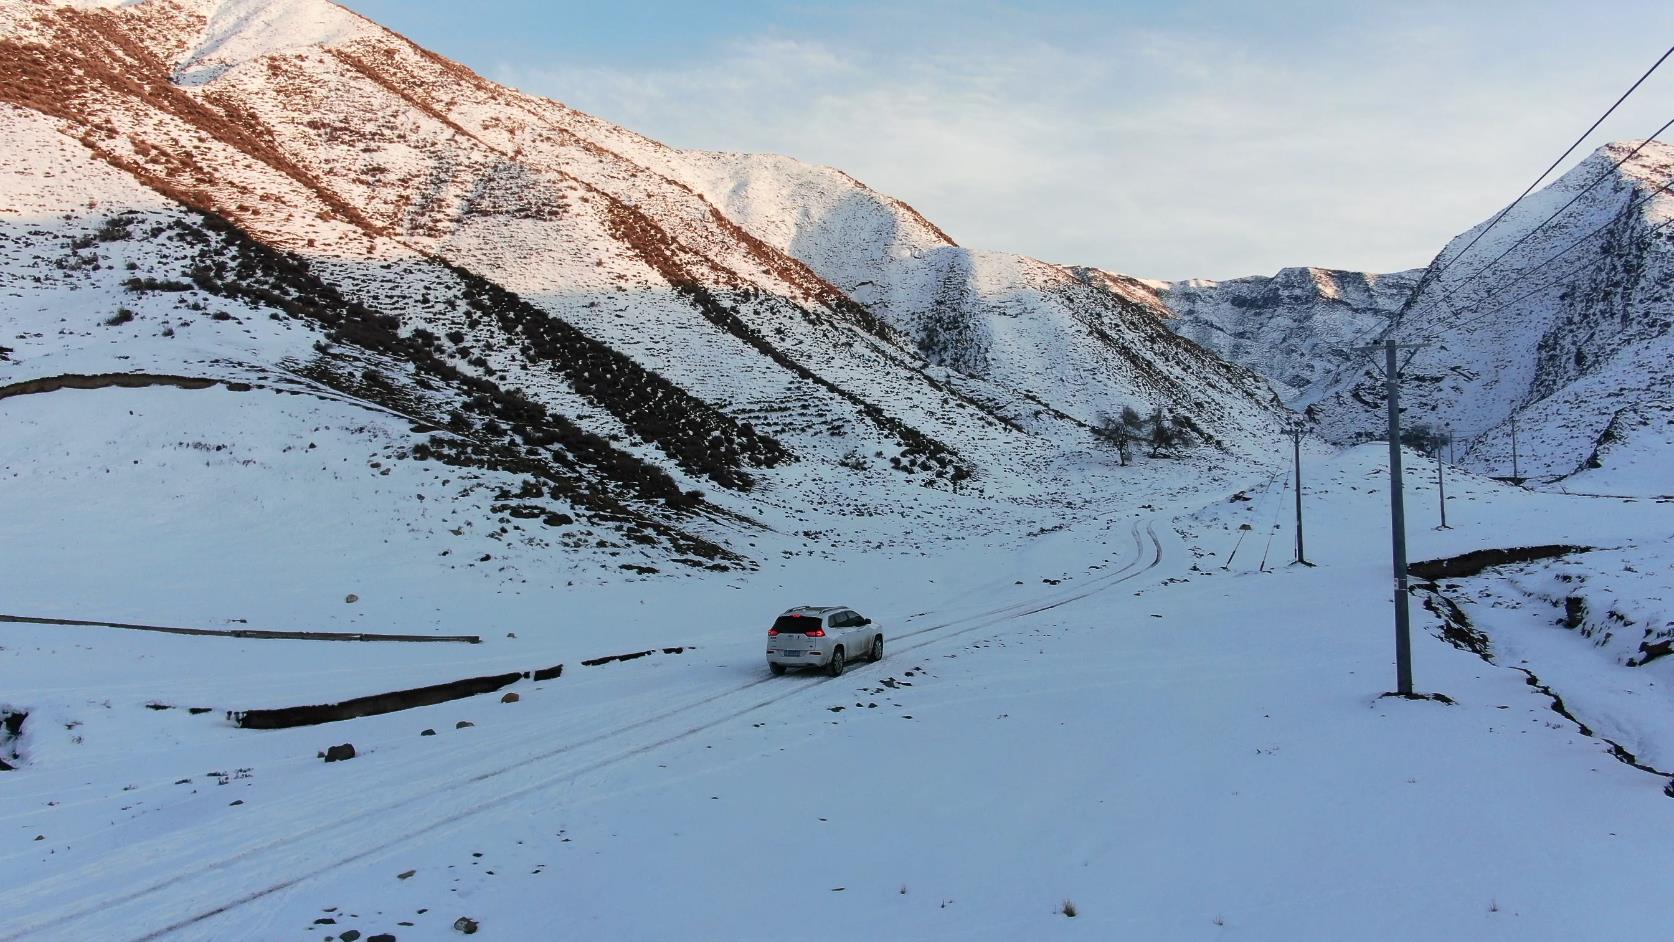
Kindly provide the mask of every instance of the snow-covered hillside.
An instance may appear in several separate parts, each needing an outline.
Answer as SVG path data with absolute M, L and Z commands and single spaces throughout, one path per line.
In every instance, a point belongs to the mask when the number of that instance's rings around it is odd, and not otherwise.
M 0 120 L 13 143 L 4 156 L 8 341 L 0 385 L 143 370 L 217 380 L 302 382 L 405 423 L 425 437 L 349 459 L 370 465 L 434 459 L 519 476 L 484 500 L 480 525 L 574 518 L 583 531 L 559 541 L 616 554 L 611 568 L 751 565 L 752 529 L 819 530 L 801 512 L 986 514 L 987 501 L 1078 500 L 1079 482 L 1043 496 L 1038 475 L 1102 452 L 1088 425 L 1123 406 L 1164 410 L 1195 427 L 1199 461 L 1259 461 L 1284 412 L 1262 379 L 1181 342 L 1103 280 L 1032 260 L 959 250 L 904 205 L 870 194 L 908 222 L 902 234 L 860 201 L 843 210 L 826 205 L 832 186 L 863 190 L 846 176 L 773 158 L 739 158 L 753 187 L 779 194 L 777 228 L 757 202 L 711 191 L 724 157 L 678 153 L 584 114 L 495 85 L 325 0 L 147 0 L 104 8 L 16 2 L 0 10 Z M 951 253 L 922 267 L 881 265 L 927 238 Z M 872 294 L 856 275 L 874 268 L 891 289 Z M 561 566 L 598 570 L 585 553 L 562 555 Z M 279 424 L 288 444 L 305 447 L 308 430 Z M 196 419 L 180 411 L 181 439 Z M 31 473 L 61 477 L 35 460 Z
M 1650 465 L 1649 452 L 1670 459 L 1660 416 L 1669 410 L 1674 314 L 1674 198 L 1674 147 L 1658 141 L 1607 144 L 1551 184 L 1522 201 L 1479 240 L 1492 218 L 1457 236 L 1434 260 L 1434 271 L 1412 309 L 1400 313 L 1423 271 L 1378 275 L 1289 268 L 1274 277 L 1170 284 L 1157 291 L 1181 333 L 1273 379 L 1294 406 L 1312 408 L 1320 433 L 1341 443 L 1384 435 L 1382 374 L 1352 347 L 1377 342 L 1390 332 L 1401 342 L 1425 342 L 1408 370 L 1402 406 L 1410 421 L 1451 430 L 1467 463 L 1488 473 L 1512 474 L 1512 416 L 1517 417 L 1518 470 L 1523 476 L 1550 479 L 1610 468 L 1612 460 Z
M 1290 267 L 1270 277 L 1165 283 L 963 248 L 909 207 L 839 172 L 773 156 L 675 151 L 596 122 L 578 121 L 576 131 L 630 154 L 700 192 L 757 237 L 790 254 L 870 308 L 962 383 L 980 378 L 1005 390 L 1035 393 L 1081 417 L 1109 411 L 1135 388 L 1162 388 L 1173 401 L 1196 397 L 1189 374 L 1204 367 L 1203 350 L 1265 377 L 1293 409 L 1311 408 L 1319 433 L 1343 443 L 1381 434 L 1382 390 L 1359 346 L 1411 331 L 1437 343 L 1415 360 L 1406 412 L 1414 423 L 1451 428 L 1475 467 L 1510 474 L 1509 416 L 1515 410 L 1531 424 L 1518 470 L 1556 477 L 1603 461 L 1629 430 L 1648 427 L 1634 416 L 1671 381 L 1662 344 L 1674 316 L 1668 221 L 1674 197 L 1658 189 L 1668 182 L 1674 151 L 1660 142 L 1611 144 L 1517 207 L 1461 260 L 1454 258 L 1487 222 L 1457 237 L 1437 260 L 1443 267 L 1399 326 L 1394 326 L 1424 270 L 1377 274 Z M 1114 389 L 1048 383 L 1043 377 L 1092 372 L 1124 378 Z M 1172 347 L 1157 338 L 1161 324 L 1194 343 Z M 1152 367 L 1171 360 L 1181 367 L 1158 375 Z M 1626 332 L 1604 326 L 1626 317 Z M 1550 226 L 1541 224 L 1572 200 Z
M 1039 262 L 1002 257 L 1016 316 L 998 320 L 1008 379 L 933 364 L 884 317 L 728 214 L 669 169 L 684 156 L 561 105 L 500 88 L 330 3 L 148 0 L 104 8 L 35 3 L 0 5 L 0 127 L 9 143 L 0 159 L 0 410 L 15 433 L 0 441 L 0 485 L 13 552 L 0 569 L 0 614 L 169 625 L 480 634 L 544 624 L 561 651 L 588 651 L 586 627 L 548 616 L 580 585 L 631 594 L 649 580 L 707 585 L 785 558 L 839 559 L 857 547 L 910 560 L 964 538 L 1036 532 L 1113 498 L 1141 500 L 1183 472 L 1225 482 L 1261 463 L 1283 413 L 1263 381 L 1173 338 L 1152 319 L 1113 309 L 1102 288 Z M 1169 411 L 1200 431 L 1191 444 L 1127 468 L 1086 426 L 1121 405 Z M 773 160 L 788 182 L 825 172 Z M 873 263 L 872 243 L 855 244 L 855 270 Z
M 1674 339 L 1674 195 L 1666 191 L 1674 176 L 1674 147 L 1656 141 L 1609 144 L 1516 207 L 1466 254 L 1460 255 L 1488 223 L 1461 234 L 1438 256 L 1439 275 L 1393 329 L 1397 338 L 1431 343 L 1414 358 L 1403 404 L 1412 418 L 1451 428 L 1469 446 L 1468 461 L 1501 474 L 1511 473 L 1511 418 L 1518 422 L 1520 472 L 1539 477 L 1565 476 L 1585 468 L 1592 457 L 1608 461 L 1606 431 L 1615 425 L 1614 442 L 1637 434 L 1631 413 L 1667 404 Z M 1345 371 L 1321 404 L 1322 424 L 1339 438 L 1371 430 L 1382 399 L 1364 368 Z
M 1030 428 L 1051 429 L 1050 415 L 1060 410 L 1079 421 L 1092 422 L 1125 406 L 1178 408 L 1215 415 L 1217 424 L 1253 421 L 1262 426 L 1275 401 L 1258 377 L 1171 336 L 1157 317 L 1163 312 L 1141 285 L 1094 269 L 1058 265 L 1017 255 L 964 248 L 907 204 L 873 190 L 841 171 L 777 156 L 671 150 L 639 139 L 608 135 L 585 123 L 577 133 L 598 133 L 603 144 L 624 149 L 699 192 L 755 236 L 800 261 L 866 307 L 907 340 L 954 385 Z

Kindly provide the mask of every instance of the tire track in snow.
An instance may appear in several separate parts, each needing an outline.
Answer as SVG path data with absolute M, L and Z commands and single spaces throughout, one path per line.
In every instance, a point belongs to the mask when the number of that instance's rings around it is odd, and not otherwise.
M 1086 586 L 1064 597 L 1051 601 L 1038 600 L 1008 609 L 1006 613 L 990 620 L 949 633 L 943 634 L 900 650 L 911 651 L 999 623 L 1055 609 L 1086 598 L 1143 575 L 1160 565 L 1162 554 L 1161 543 L 1150 522 L 1145 524 L 1146 534 L 1152 544 L 1153 552 L 1150 562 L 1140 567 L 1145 556 L 1138 523 L 1133 526 L 1136 546 L 1140 551 L 1134 562 L 1109 575 L 1098 577 L 1097 584 Z M 903 636 L 909 638 L 946 625 L 925 628 Z
M 169 889 L 276 853 L 297 864 L 298 875 L 273 882 L 179 918 L 167 925 L 129 937 L 134 942 L 153 942 L 429 834 L 449 828 L 484 812 L 502 807 L 566 781 L 598 771 L 714 729 L 779 702 L 810 695 L 834 677 L 777 692 L 623 750 L 542 775 L 532 782 L 469 802 L 457 811 L 387 837 L 387 819 L 412 803 L 409 796 L 350 813 L 174 873 L 121 894 L 91 902 L 82 899 L 69 910 L 41 918 L 29 925 L 7 929 L 0 942 L 14 942 L 99 915 L 110 916 L 112 909 L 149 898 Z M 902 650 L 914 651 L 996 625 L 1065 606 L 1141 576 L 1161 565 L 1162 545 L 1152 521 L 1136 521 L 1131 525 L 1136 551 L 1133 561 L 1076 589 L 1044 598 L 1016 603 L 917 629 L 897 638 L 933 635 Z M 465 799 L 471 790 L 556 757 L 614 740 L 626 734 L 716 704 L 725 704 L 768 683 L 783 683 L 783 679 L 769 675 L 594 735 L 531 755 L 506 765 L 450 782 L 423 795 L 432 800 L 439 795 Z M 351 825 L 370 829 L 372 842 L 323 866 L 314 864 L 323 854 L 311 853 L 305 842 L 326 835 L 346 840 Z M 175 835 L 168 843 L 181 847 L 181 838 Z M 953 632 L 937 633 L 973 621 Z M 72 881 L 78 873 L 63 874 Z
M 893 643 L 975 620 L 1013 613 L 1018 618 L 1050 609 L 1106 588 L 1138 562 L 1137 558 L 1122 563 L 1116 570 L 1094 577 L 1081 586 L 1054 590 L 1044 595 L 995 607 L 886 637 L 886 650 L 894 652 Z M 506 735 L 473 744 L 478 751 L 514 746 L 526 736 L 526 730 L 514 729 Z M 313 800 L 329 801 L 334 788 L 328 784 L 296 794 L 282 804 L 298 804 Z M 503 670 L 509 663 L 505 654 L 457 662 L 461 664 L 488 664 Z M 1132 552 L 1137 556 L 1143 553 L 1143 544 L 1136 521 L 1130 524 L 1130 535 L 1134 541 Z M 267 762 L 263 768 L 287 767 L 292 768 L 312 764 L 315 760 L 309 757 L 275 765 Z M 35 808 L 15 814 L 0 814 L 0 822 L 24 818 L 34 814 Z M 167 782 L 139 789 L 145 794 L 168 790 Z M 108 797 L 102 793 L 94 798 L 69 804 L 73 806 L 100 803 Z M 595 736 L 575 745 L 579 748 L 588 746 L 600 738 Z M 1112 511 L 1097 515 L 1096 519 L 1107 518 L 1126 511 Z M 0 855 L 0 863 L 14 856 L 21 860 L 26 854 Z M 698 707 L 710 702 L 707 698 L 692 702 L 689 707 Z M 750 689 L 754 683 L 731 689 L 735 692 Z M 356 668 L 341 668 L 329 673 L 348 673 Z M 866 665 L 862 662 L 853 664 L 851 669 L 860 670 Z M 995 622 L 987 621 L 977 627 L 987 627 Z M 916 645 L 900 652 L 918 650 Z M 622 727 L 616 732 L 626 732 L 630 727 Z M 1154 550 L 1160 556 L 1160 543 Z M 406 670 L 404 665 L 393 670 Z M 130 801 L 137 796 L 129 794 Z
M 1046 596 L 1013 603 L 936 624 L 922 627 L 886 638 L 886 642 L 903 640 L 973 620 L 998 615 L 1015 613 L 1016 617 L 1050 609 L 1088 596 L 1126 579 L 1120 577 L 1143 559 L 1143 542 L 1137 521 L 1132 530 L 1136 558 L 1113 572 L 1095 577 L 1085 585 L 1064 590 L 1058 590 Z M 1160 542 L 1155 549 L 1160 559 Z M 1157 565 L 1155 560 L 1148 568 Z

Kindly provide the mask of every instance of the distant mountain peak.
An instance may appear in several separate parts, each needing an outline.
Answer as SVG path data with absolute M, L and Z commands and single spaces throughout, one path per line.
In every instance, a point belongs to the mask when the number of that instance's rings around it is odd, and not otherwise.
M 327 0 L 189 0 L 185 5 L 204 15 L 205 23 L 202 33 L 178 65 L 174 79 L 182 85 L 202 85 L 247 62 L 296 49 L 332 46 L 384 32 L 381 28 L 348 9 Z
M 1655 187 L 1663 185 L 1674 172 L 1674 146 L 1657 140 L 1626 140 L 1611 142 L 1600 147 L 1581 165 L 1591 173 L 1597 173 L 1592 168 L 1597 165 L 1617 163 L 1639 148 L 1639 152 L 1626 160 L 1616 172 L 1621 175 L 1640 183 L 1647 183 Z

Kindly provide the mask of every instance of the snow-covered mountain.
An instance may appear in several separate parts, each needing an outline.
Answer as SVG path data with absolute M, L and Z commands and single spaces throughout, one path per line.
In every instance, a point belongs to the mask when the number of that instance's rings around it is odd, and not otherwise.
M 1039 500 L 1054 467 L 1098 454 L 1089 424 L 1124 405 L 1182 415 L 1215 453 L 1257 459 L 1284 411 L 1263 379 L 1174 336 L 1151 299 L 1124 279 L 960 247 L 915 212 L 839 173 L 781 158 L 678 152 L 560 104 L 500 87 L 326 0 L 148 0 L 89 3 L 30 1 L 0 5 L 0 121 L 9 144 L 0 160 L 0 210 L 6 293 L 0 384 L 50 427 L 61 410 L 135 402 L 127 373 L 211 383 L 218 391 L 154 393 L 175 404 L 61 468 L 30 454 L 28 472 L 58 481 L 84 465 L 152 459 L 192 437 L 202 403 L 238 388 L 226 421 L 264 432 L 240 441 L 306 451 L 316 444 L 323 412 L 277 408 L 282 392 L 313 398 L 349 431 L 331 458 L 382 477 L 429 469 L 400 502 L 381 496 L 384 516 L 406 520 L 422 500 L 465 502 L 492 541 L 459 554 L 499 568 L 507 554 L 533 563 L 562 545 L 567 560 L 634 570 L 749 565 L 752 528 L 808 529 L 817 514 L 929 513 L 938 502 L 979 515 L 980 500 Z M 234 474 L 246 498 L 258 501 L 271 481 Z M 423 537 L 466 529 L 453 519 L 418 525 Z
M 1670 180 L 1674 149 L 1659 142 L 1609 144 L 1511 212 L 1461 260 L 1453 261 L 1488 221 L 1457 237 L 1437 258 L 1441 274 L 1427 285 L 1415 309 L 1401 313 L 1426 269 L 1381 274 L 1289 267 L 1270 277 L 1164 282 L 965 249 L 905 204 L 871 190 L 843 173 L 774 156 L 680 152 L 619 136 L 599 139 L 681 180 L 766 242 L 790 254 L 867 306 L 967 384 L 976 377 L 1029 397 L 1055 363 L 1073 363 L 1078 372 L 1112 372 L 1131 384 L 1171 383 L 1177 374 L 1154 375 L 1159 324 L 1227 361 L 1262 374 L 1292 408 L 1309 410 L 1323 436 L 1344 443 L 1383 435 L 1383 389 L 1360 347 L 1412 329 L 1437 343 L 1412 363 L 1405 409 L 1411 423 L 1452 429 L 1466 460 L 1489 472 L 1510 474 L 1510 415 L 1519 413 L 1520 471 L 1554 476 L 1608 463 L 1609 453 L 1635 450 L 1625 437 L 1653 427 L 1666 405 L 1660 389 L 1674 381 L 1660 347 L 1670 321 L 1670 235 L 1662 226 L 1674 213 L 1674 196 L 1657 190 Z M 1106 390 L 1088 389 L 1061 397 L 1078 414 L 1109 408 Z M 1091 309 L 1145 314 L 1098 322 L 1077 315 Z M 1605 329 L 1612 318 L 1635 322 L 1628 332 Z M 1057 322 L 1045 332 L 1031 322 L 1045 315 Z M 1542 223 L 1575 198 L 1552 225 Z M 1109 331 L 1120 343 L 1095 343 Z M 1191 355 L 1177 355 L 1189 373 Z
M 1494 473 L 1511 474 L 1512 420 L 1517 424 L 1519 472 L 1536 476 L 1568 475 L 1607 462 L 1609 453 L 1646 426 L 1643 416 L 1667 411 L 1674 381 L 1674 202 L 1674 145 L 1632 141 L 1607 144 L 1546 188 L 1531 195 L 1466 252 L 1488 221 L 1456 237 L 1437 258 L 1434 277 L 1411 310 L 1397 318 L 1391 330 L 1399 340 L 1429 343 L 1415 354 L 1403 385 L 1403 406 L 1410 419 L 1448 428 L 1469 447 L 1465 460 Z M 1351 364 L 1329 383 L 1318 408 L 1322 428 L 1338 439 L 1376 433 L 1384 403 L 1378 376 L 1362 361 Z
M 1402 310 L 1425 269 L 1383 275 L 1288 268 L 1273 277 L 1159 285 L 1156 298 L 1174 314 L 1173 328 L 1204 346 L 1270 377 L 1294 407 L 1311 407 L 1321 433 L 1342 443 L 1385 434 L 1382 373 L 1353 347 L 1385 338 L 1429 343 L 1413 356 L 1402 391 L 1407 421 L 1452 430 L 1464 461 L 1494 474 L 1512 474 L 1512 416 L 1516 416 L 1519 471 L 1526 476 L 1554 477 L 1609 468 L 1612 454 L 1643 467 L 1667 437 L 1661 417 L 1674 408 L 1668 390 L 1674 387 L 1674 234 L 1668 227 L 1674 216 L 1674 147 L 1657 141 L 1607 144 L 1554 182 L 1518 204 L 1481 239 L 1492 218 L 1457 236 L 1437 257 L 1414 307 Z
M 0 196 L 9 304 L 0 382 L 11 400 L 53 389 L 43 428 L 81 397 L 129 403 L 134 373 L 250 390 L 226 416 L 285 448 L 314 446 L 319 414 L 271 409 L 274 393 L 304 392 L 358 432 L 334 456 L 380 477 L 427 469 L 413 495 L 381 512 L 403 521 L 421 500 L 463 502 L 479 531 L 449 519 L 419 526 L 420 537 L 487 533 L 458 555 L 512 573 L 553 553 L 586 570 L 748 566 L 755 531 L 826 532 L 833 516 L 904 513 L 904 523 L 988 515 L 993 502 L 1079 501 L 1107 485 L 1056 470 L 1106 461 L 1088 426 L 1124 406 L 1182 415 L 1208 450 L 1258 462 L 1287 414 L 1275 389 L 1337 441 L 1377 434 L 1382 392 L 1352 348 L 1383 335 L 1420 276 L 1288 269 L 1271 278 L 1164 283 L 964 247 L 912 208 L 838 171 L 775 156 L 679 151 L 558 103 L 502 88 L 326 0 L 177 0 L 76 4 L 35 1 L 0 7 L 0 117 L 10 141 Z M 1614 170 L 1631 145 L 1611 145 L 1515 210 L 1462 261 L 1447 265 L 1401 324 L 1439 341 L 1416 358 L 1408 387 L 1409 417 L 1452 427 L 1485 467 L 1501 461 L 1517 410 L 1525 469 L 1556 474 L 1657 448 L 1628 441 L 1662 415 L 1669 277 L 1666 194 L 1645 198 L 1674 161 L 1654 143 Z M 196 404 L 88 448 L 153 457 L 190 439 Z M 1593 291 L 1515 282 L 1559 248 L 1619 215 L 1613 227 L 1564 258 Z M 1576 193 L 1576 206 L 1536 237 L 1518 240 Z M 30 472 L 61 481 L 79 472 L 33 459 Z M 271 482 L 249 473 L 236 479 L 254 501 Z M 1451 295 L 1472 310 L 1452 318 L 1433 307 Z M 1478 317 L 1479 296 L 1506 309 Z
M 1223 281 L 1196 279 L 1165 284 L 1157 296 L 1174 316 L 1170 326 L 1185 337 L 1231 361 L 1253 368 L 1270 379 L 1290 401 L 1305 405 L 1309 395 L 1346 363 L 1354 347 L 1386 329 L 1416 283 L 1421 271 L 1375 274 L 1308 268 L 1287 268 L 1270 277 L 1255 276 Z

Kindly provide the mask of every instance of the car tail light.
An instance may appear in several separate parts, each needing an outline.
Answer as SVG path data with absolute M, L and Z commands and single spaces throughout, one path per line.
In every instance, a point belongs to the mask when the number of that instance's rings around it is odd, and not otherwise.
M 779 631 L 775 628 L 770 628 L 768 632 L 768 637 L 775 637 L 779 635 Z
M 809 637 L 825 637 L 825 633 L 822 628 L 816 628 L 804 633 Z

